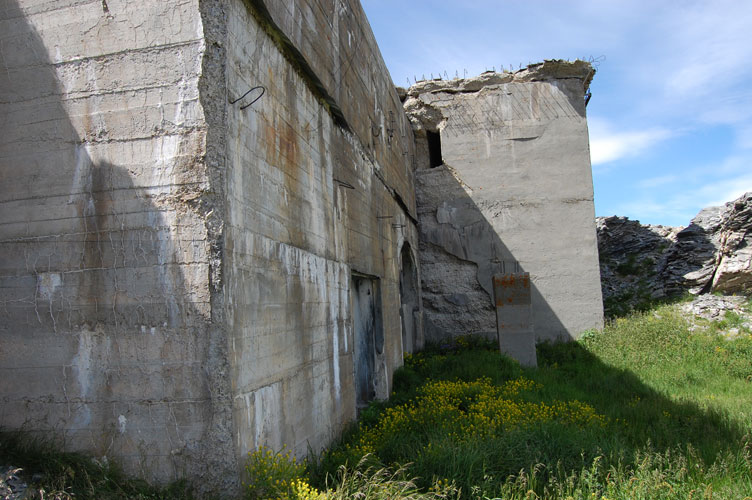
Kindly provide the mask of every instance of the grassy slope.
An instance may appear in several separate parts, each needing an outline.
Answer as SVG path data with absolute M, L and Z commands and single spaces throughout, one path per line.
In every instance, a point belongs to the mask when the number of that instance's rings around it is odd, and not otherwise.
M 675 306 L 662 306 L 650 312 L 613 321 L 602 333 L 589 333 L 578 343 L 539 346 L 539 370 L 523 370 L 492 351 L 475 348 L 416 356 L 395 377 L 396 394 L 388 404 L 377 404 L 365 415 L 361 425 L 323 457 L 314 471 L 314 480 L 345 460 L 352 462 L 366 450 L 386 464 L 412 462 L 409 473 L 422 477 L 425 485 L 434 477 L 453 479 L 465 496 L 523 498 L 531 490 L 544 497 L 668 498 L 688 497 L 741 498 L 752 494 L 749 436 L 752 430 L 752 340 L 749 336 L 729 341 L 715 334 L 713 329 L 691 331 Z M 570 419 L 555 417 L 494 430 L 475 440 L 457 432 L 459 427 L 440 423 L 417 407 L 434 404 L 416 391 L 428 380 L 473 380 L 485 376 L 500 385 L 521 375 L 537 384 L 535 389 L 520 391 L 509 404 L 554 404 L 558 402 L 581 403 L 606 419 L 607 425 L 589 425 L 583 417 Z M 403 413 L 416 415 L 421 421 L 391 428 L 394 438 L 374 437 L 394 406 Z M 446 420 L 461 421 L 472 413 L 466 401 L 445 412 Z

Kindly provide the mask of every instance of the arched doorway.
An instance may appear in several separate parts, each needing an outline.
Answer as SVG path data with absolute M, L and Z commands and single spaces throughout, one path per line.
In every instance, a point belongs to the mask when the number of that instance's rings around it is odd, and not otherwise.
M 400 314 L 402 326 L 402 337 L 403 355 L 410 354 L 419 348 L 418 341 L 418 334 L 420 326 L 420 315 L 417 270 L 409 244 L 405 243 L 402 248 L 400 260 L 401 268 L 399 285 L 400 293 Z

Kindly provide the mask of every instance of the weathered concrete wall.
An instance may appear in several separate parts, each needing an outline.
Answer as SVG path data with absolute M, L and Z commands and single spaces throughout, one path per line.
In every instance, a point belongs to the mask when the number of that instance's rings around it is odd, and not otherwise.
M 217 397 L 230 382 L 222 377 L 225 359 L 218 355 L 210 302 L 211 249 L 208 226 L 211 198 L 204 157 L 207 129 L 198 95 L 204 39 L 197 1 L 129 2 L 115 0 L 42 2 L 11 0 L 0 9 L 0 213 L 0 334 L 3 338 L 0 353 L 0 417 L 3 427 L 43 432 L 52 431 L 67 448 L 92 451 L 100 456 L 115 457 L 130 471 L 161 480 L 190 474 L 197 478 L 236 469 L 225 456 L 234 456 L 230 435 L 217 424 L 216 416 L 229 411 L 229 401 Z M 221 463 L 225 468 L 213 471 L 200 463 Z
M 493 334 L 495 330 L 491 278 L 495 273 L 530 272 L 532 283 L 532 309 L 536 339 L 570 339 L 586 329 L 602 326 L 602 311 L 584 94 L 593 72 L 588 64 L 549 61 L 515 73 L 485 74 L 476 79 L 421 83 L 409 89 L 405 107 L 416 128 L 418 148 L 416 184 L 421 235 L 421 260 L 427 336 L 437 338 L 469 332 Z M 427 132 L 439 132 L 443 164 L 431 169 Z
M 227 203 L 225 277 L 234 398 L 233 407 L 237 447 L 241 453 L 262 443 L 277 448 L 286 443 L 299 455 L 326 445 L 355 415 L 356 336 L 353 327 L 353 273 L 378 278 L 383 316 L 383 345 L 377 344 L 371 362 L 374 395 L 387 398 L 392 371 L 402 363 L 399 284 L 400 250 L 406 241 L 417 249 L 417 231 L 409 209 L 415 205 L 410 164 L 411 131 L 358 2 L 267 2 L 271 19 L 265 19 L 258 2 L 235 1 L 227 7 L 227 90 L 230 101 L 257 87 L 246 99 L 228 107 L 227 158 Z M 393 137 L 373 124 L 376 117 L 393 116 Z M 273 42 L 280 35 L 294 42 L 293 54 Z M 310 67 L 296 70 L 289 61 L 302 56 Z M 321 103 L 328 99 L 342 115 L 334 117 Z M 250 107 L 240 108 L 260 96 Z
M 417 280 L 417 230 L 412 168 L 413 134 L 357 0 L 281 2 L 198 0 L 156 2 L 11 0 L 0 8 L 0 273 L 0 397 L 2 426 L 54 434 L 68 447 L 118 459 L 127 470 L 159 481 L 187 475 L 219 492 L 236 489 L 242 456 L 257 445 L 291 446 L 298 455 L 327 444 L 356 412 L 355 375 L 364 363 L 353 352 L 359 333 L 354 329 L 353 304 L 356 293 L 360 328 L 369 332 L 365 397 L 387 397 L 392 372 L 403 358 L 402 310 L 413 313 L 407 326 L 421 324 L 414 290 L 407 301 L 400 300 L 400 268 L 412 259 L 407 274 Z M 423 340 L 417 327 L 406 348 L 419 347 Z M 259 88 L 236 103 L 231 102 L 254 86 Z
M 413 182 L 411 126 L 405 115 L 375 39 L 359 1 L 311 0 L 291 0 L 283 2 L 265 2 L 274 21 L 300 51 L 310 66 L 314 68 L 321 85 L 341 109 L 342 115 L 368 157 L 374 161 L 376 173 L 391 190 L 402 199 L 411 213 L 415 214 L 415 207 Z M 330 33 L 329 39 L 321 33 Z
M 256 445 L 289 446 L 299 455 L 327 444 L 370 398 L 388 396 L 391 374 L 406 353 L 423 345 L 417 221 L 420 216 L 422 259 L 430 277 L 424 289 L 434 331 L 490 331 L 495 323 L 489 298 L 491 274 L 507 267 L 532 273 L 538 338 L 564 337 L 600 323 L 600 299 L 582 90 L 586 77 L 568 66 L 517 74 L 507 81 L 466 81 L 456 88 L 419 88 L 411 101 L 423 112 L 417 145 L 358 1 L 171 0 L 162 2 L 10 0 L 0 10 L 0 335 L 0 419 L 4 427 L 56 435 L 68 447 L 118 459 L 127 470 L 158 481 L 187 475 L 219 492 L 236 489 L 243 456 Z M 446 166 L 426 168 L 425 127 L 441 132 Z M 417 205 L 413 165 L 420 167 Z

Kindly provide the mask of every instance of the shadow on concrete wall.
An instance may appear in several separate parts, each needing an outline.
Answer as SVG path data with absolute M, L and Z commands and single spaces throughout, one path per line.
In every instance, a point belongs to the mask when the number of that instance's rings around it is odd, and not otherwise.
M 466 468 L 476 468 L 500 476 L 519 473 L 520 464 L 536 464 L 544 457 L 558 458 L 575 472 L 589 466 L 596 457 L 611 453 L 636 466 L 639 452 L 646 449 L 662 451 L 692 446 L 706 463 L 713 463 L 719 450 L 738 449 L 747 429 L 717 412 L 703 408 L 692 402 L 675 401 L 645 384 L 634 372 L 609 365 L 576 342 L 554 344 L 542 343 L 537 346 L 539 368 L 535 378 L 543 383 L 543 395 L 550 400 L 578 400 L 594 407 L 597 412 L 609 416 L 616 427 L 612 435 L 603 435 L 595 439 L 576 433 L 557 439 L 542 435 L 532 435 L 523 449 L 499 446 L 493 463 L 466 464 Z M 421 239 L 421 259 L 427 327 L 426 335 L 430 340 L 445 342 L 455 336 L 470 333 L 484 333 L 483 328 L 494 323 L 489 278 L 495 273 L 508 271 L 519 260 L 502 241 L 504 234 L 498 235 L 479 206 L 470 197 L 461 183 L 446 166 L 432 167 L 416 171 Z M 533 311 L 537 329 L 544 328 L 543 337 L 566 340 L 571 338 L 557 315 L 533 283 Z M 479 366 L 467 368 L 476 371 L 459 375 L 469 381 L 485 375 Z M 657 345 L 655 351 L 660 364 L 661 347 Z M 466 326 L 477 329 L 468 333 Z M 687 384 L 692 383 L 688 373 Z
M 406 240 L 400 251 L 400 273 L 399 277 L 400 311 L 403 356 L 423 348 L 422 328 L 422 312 L 420 306 L 420 297 L 418 273 L 411 245 Z
M 196 474 L 198 461 L 202 463 L 200 475 L 215 476 L 218 489 L 233 488 L 232 448 L 228 421 L 216 418 L 226 404 L 219 400 L 223 386 L 211 372 L 222 349 L 209 334 L 210 298 L 197 287 L 207 275 L 206 239 L 197 238 L 171 204 L 170 187 L 149 185 L 149 181 L 106 159 L 93 161 L 89 149 L 97 146 L 96 132 L 106 131 L 104 121 L 93 111 L 77 118 L 85 129 L 80 135 L 66 109 L 75 98 L 66 93 L 43 40 L 17 2 L 10 0 L 0 6 L 0 21 L 6 28 L 0 35 L 0 196 L 0 287 L 2 291 L 0 369 L 0 421 L 6 430 L 19 430 L 51 438 L 69 450 L 81 450 L 115 459 L 129 472 L 160 481 Z M 152 179 L 150 167 L 140 166 L 147 179 Z M 81 99 L 88 105 L 98 97 L 87 95 Z M 68 66 L 92 64 L 96 62 L 82 61 Z
M 469 333 L 496 338 L 496 314 L 494 305 L 492 277 L 496 274 L 528 271 L 503 242 L 484 214 L 459 181 L 445 165 L 433 168 L 416 170 L 416 177 L 419 212 L 420 250 L 425 318 L 426 340 L 437 341 Z M 531 279 L 532 311 L 536 338 L 568 340 L 572 337 Z

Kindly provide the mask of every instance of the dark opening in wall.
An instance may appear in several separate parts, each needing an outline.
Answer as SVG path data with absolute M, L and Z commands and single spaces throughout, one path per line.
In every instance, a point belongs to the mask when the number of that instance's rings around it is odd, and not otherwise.
M 367 406 L 376 396 L 376 375 L 377 357 L 384 353 L 384 335 L 381 314 L 380 284 L 378 278 L 369 277 L 353 273 L 351 289 L 351 295 L 355 346 L 353 350 L 356 399 L 356 407 L 359 411 Z
M 443 164 L 441 149 L 441 138 L 439 132 L 435 132 L 427 131 L 427 136 L 429 155 L 430 166 L 431 168 L 439 166 Z
M 420 320 L 419 313 L 420 309 L 418 304 L 419 300 L 418 291 L 417 275 L 409 243 L 404 243 L 401 253 L 401 268 L 399 284 L 401 309 L 400 313 L 402 324 L 402 337 L 403 355 L 405 356 L 414 352 L 418 347 L 417 329 Z

